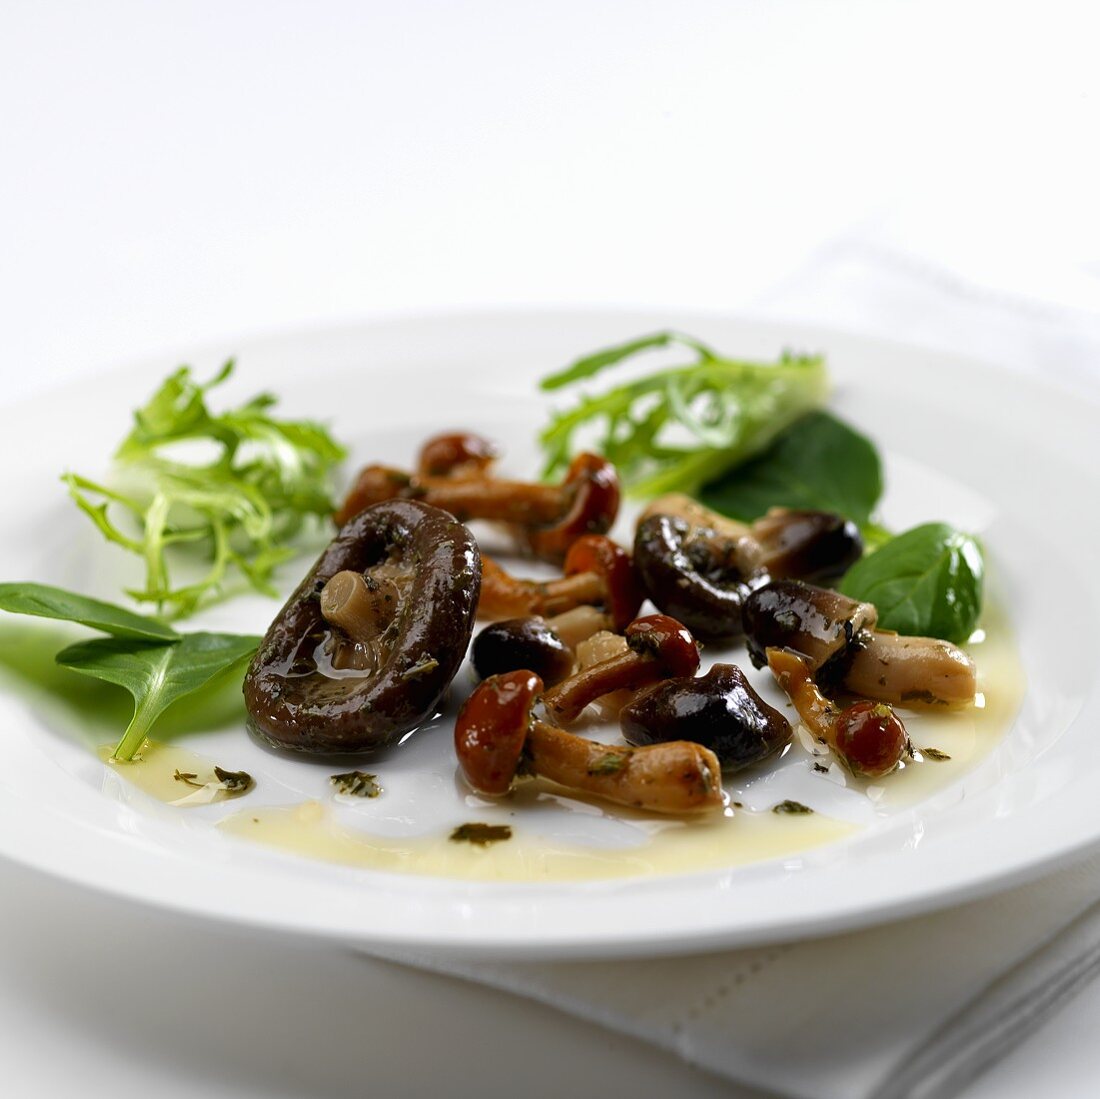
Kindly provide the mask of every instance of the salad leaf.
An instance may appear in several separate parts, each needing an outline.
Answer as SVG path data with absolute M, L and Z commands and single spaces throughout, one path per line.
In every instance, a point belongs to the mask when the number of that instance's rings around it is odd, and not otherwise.
M 849 597 L 874 603 L 879 613 L 878 627 L 909 635 L 930 636 L 958 643 L 966 640 L 976 626 L 982 603 L 984 563 L 980 546 L 975 538 L 943 523 L 928 523 L 904 532 L 852 566 L 841 582 L 840 590 Z
M 868 525 L 883 490 L 882 466 L 877 450 L 870 440 L 830 413 L 818 410 L 803 417 L 781 434 L 766 451 L 704 487 L 700 499 L 704 504 L 727 515 L 748 522 L 760 517 L 771 507 L 824 510 L 840 514 L 863 527 Z
M 155 721 L 171 703 L 206 686 L 209 682 L 253 653 L 262 639 L 252 636 L 198 632 L 184 635 L 176 641 L 161 644 L 119 637 L 94 639 L 70 645 L 57 654 L 57 663 L 78 672 L 125 688 L 134 697 L 135 713 L 111 758 L 129 761 L 139 751 Z
M 14 613 L 78 623 L 121 638 L 169 641 L 178 639 L 180 635 L 165 623 L 155 618 L 142 616 L 118 606 L 51 586 L 29 582 L 0 584 L 0 609 Z
M 121 607 L 58 588 L 34 583 L 0 583 L 0 609 L 15 613 L 75 622 L 112 635 L 70 645 L 55 656 L 58 665 L 125 688 L 134 697 L 135 713 L 111 758 L 128 761 L 139 750 L 154 722 L 173 701 L 197 691 L 256 651 L 261 637 L 218 633 L 180 634 L 155 618 L 140 616 Z
M 691 493 L 766 448 L 793 422 L 823 402 L 828 385 L 823 357 L 784 354 L 775 364 L 725 359 L 692 337 L 672 332 L 659 332 L 589 355 L 541 381 L 543 390 L 558 390 L 588 379 L 644 351 L 678 345 L 695 354 L 693 364 L 664 369 L 597 394 L 583 393 L 574 407 L 556 412 L 540 437 L 546 456 L 545 475 L 557 475 L 569 464 L 580 430 L 597 430 L 596 448 L 617 466 L 629 489 L 636 494 L 654 495 L 674 490 Z
M 171 618 L 184 617 L 225 593 L 227 581 L 236 573 L 258 591 L 275 595 L 272 578 L 277 566 L 294 554 L 290 544 L 307 523 L 325 519 L 334 509 L 330 482 L 333 469 L 346 453 L 321 424 L 277 419 L 270 413 L 277 399 L 262 393 L 236 408 L 215 414 L 207 404 L 208 393 L 231 376 L 234 366 L 232 359 L 207 383 L 196 382 L 189 367 L 181 367 L 164 382 L 145 405 L 134 412 L 134 426 L 116 452 L 118 483 L 103 484 L 71 472 L 64 477 L 72 497 L 107 540 L 145 559 L 145 586 L 129 592 L 138 601 L 152 603 Z M 171 571 L 187 549 L 207 562 L 205 573 L 192 583 L 174 584 Z

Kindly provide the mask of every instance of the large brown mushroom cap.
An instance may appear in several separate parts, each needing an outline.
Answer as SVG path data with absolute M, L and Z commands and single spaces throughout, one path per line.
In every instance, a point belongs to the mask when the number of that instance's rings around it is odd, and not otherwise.
M 345 524 L 271 624 L 245 677 L 244 690 L 249 727 L 259 737 L 283 749 L 320 754 L 361 752 L 384 747 L 431 717 L 464 658 L 472 631 L 480 586 L 480 556 L 470 532 L 446 513 L 418 501 L 394 500 L 372 506 Z M 365 623 L 365 635 L 355 638 L 323 617 L 320 595 L 333 577 L 342 572 L 364 574 L 381 587 L 396 585 L 395 607 L 381 631 Z

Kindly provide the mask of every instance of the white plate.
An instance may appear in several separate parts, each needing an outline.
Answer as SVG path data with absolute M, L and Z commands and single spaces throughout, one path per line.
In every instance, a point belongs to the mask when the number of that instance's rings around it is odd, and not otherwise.
M 1097 657 L 1093 626 L 1100 618 L 1100 583 L 1095 566 L 1100 480 L 1095 407 L 1027 380 L 952 358 L 831 333 L 764 326 L 721 317 L 573 311 L 420 318 L 263 340 L 185 357 L 207 373 L 229 352 L 239 354 L 238 396 L 261 387 L 279 392 L 286 412 L 331 420 L 358 460 L 408 461 L 416 442 L 431 430 L 464 425 L 504 438 L 513 470 L 528 471 L 536 456 L 531 436 L 545 414 L 532 380 L 584 351 L 671 324 L 734 354 L 772 356 L 783 346 L 826 350 L 837 386 L 835 408 L 877 439 L 893 483 L 885 504 L 886 520 L 897 527 L 925 519 L 945 519 L 978 531 L 987 544 L 994 582 L 1012 616 L 1027 677 L 1025 704 L 1007 736 L 972 770 L 937 797 L 882 817 L 846 840 L 797 856 L 685 876 L 572 883 L 485 883 L 382 873 L 297 859 L 227 837 L 209 827 L 215 811 L 170 809 L 119 787 L 72 730 L 101 723 L 87 737 L 108 740 L 101 719 L 48 692 L 11 686 L 0 701 L 5 750 L 0 771 L 0 853 L 72 880 L 138 900 L 204 915 L 366 945 L 526 958 L 689 951 L 837 931 L 940 906 L 1037 874 L 1100 842 Z M 45 580 L 111 598 L 135 564 L 102 543 L 67 501 L 56 476 L 65 467 L 96 475 L 128 425 L 128 412 L 179 360 L 162 358 L 6 411 L 3 480 L 7 535 L 0 550 L 0 578 Z M 330 768 L 276 759 L 248 741 L 235 714 L 224 729 L 185 742 L 224 764 L 266 775 L 263 797 L 275 802 L 322 795 Z M 60 630 L 7 617 L 0 627 L 0 670 L 14 686 L 10 665 L 41 666 Z M 203 626 L 262 632 L 276 605 L 244 598 L 218 607 L 200 619 Z M 398 789 L 428 752 L 426 734 L 379 766 Z M 441 790 L 442 804 L 465 804 L 440 765 L 423 783 Z M 424 820 L 440 815 L 412 784 L 404 790 Z

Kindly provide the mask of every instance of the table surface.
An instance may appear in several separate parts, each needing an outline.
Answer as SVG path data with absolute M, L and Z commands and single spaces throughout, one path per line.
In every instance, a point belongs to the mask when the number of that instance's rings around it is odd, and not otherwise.
M 854 232 L 939 253 L 944 270 L 1015 278 L 1017 290 L 1094 305 L 1100 228 L 1088 212 L 1098 184 L 1092 133 L 1098 87 L 1080 4 L 1044 3 L 1041 26 L 997 3 L 556 3 L 178 3 L 6 3 L 0 22 L 0 296 L 0 378 L 8 396 L 32 394 L 131 359 L 254 333 L 411 310 L 530 303 L 632 304 L 776 311 L 851 324 L 835 295 L 806 293 L 797 276 Z M 7 864 L 0 868 L 0 1057 L 10 1095 L 338 1096 L 353 1084 L 385 1094 L 515 1094 L 595 1093 L 749 1095 L 642 1045 L 503 994 L 339 951 L 135 908 Z M 1100 986 L 1093 987 L 966 1092 L 967 1098 L 1094 1095 L 1100 1052 L 1093 1036 Z M 919 317 L 873 315 L 867 327 L 919 336 Z

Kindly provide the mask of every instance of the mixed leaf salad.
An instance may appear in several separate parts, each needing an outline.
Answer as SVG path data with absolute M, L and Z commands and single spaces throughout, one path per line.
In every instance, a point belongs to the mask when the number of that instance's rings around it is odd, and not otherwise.
M 123 687 L 134 699 L 134 714 L 113 752 L 115 760 L 132 760 L 166 708 L 244 664 L 261 642 L 254 636 L 182 630 L 177 623 L 245 585 L 274 597 L 280 589 L 280 568 L 300 551 L 303 535 L 332 516 L 334 471 L 347 452 L 320 423 L 277 418 L 274 397 L 266 393 L 220 413 L 210 408 L 210 395 L 234 370 L 231 361 L 209 382 L 198 383 L 187 366 L 175 371 L 134 414 L 133 428 L 117 449 L 115 470 L 103 482 L 70 472 L 63 477 L 76 504 L 108 541 L 143 560 L 145 580 L 125 594 L 156 612 L 147 614 L 37 583 L 0 583 L 0 610 L 78 623 L 103 635 L 65 647 L 55 658 L 62 667 Z M 575 394 L 575 402 L 552 413 L 540 436 L 549 478 L 566 469 L 583 443 L 615 463 L 629 492 L 640 497 L 682 491 L 730 518 L 752 522 L 776 506 L 834 511 L 860 526 L 868 552 L 838 582 L 843 595 L 877 605 L 879 629 L 961 642 L 971 635 L 982 607 L 983 551 L 974 537 L 937 521 L 892 535 L 875 520 L 883 486 L 882 460 L 871 440 L 824 408 L 830 384 L 822 356 L 785 354 L 773 363 L 728 359 L 693 337 L 662 331 L 587 356 L 542 381 L 545 392 Z M 613 368 L 633 366 L 636 356 L 658 350 L 683 349 L 688 361 L 598 388 Z M 373 797 L 369 774 L 345 791 Z M 177 581 L 176 576 L 202 562 L 199 578 Z

